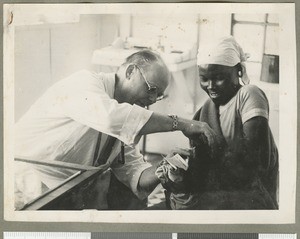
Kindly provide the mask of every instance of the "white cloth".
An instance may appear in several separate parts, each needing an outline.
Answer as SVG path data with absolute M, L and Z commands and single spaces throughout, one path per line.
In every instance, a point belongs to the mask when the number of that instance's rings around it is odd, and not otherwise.
M 228 36 L 217 40 L 218 41 L 213 41 L 209 44 L 199 45 L 198 53 L 197 58 L 197 65 L 203 65 L 214 64 L 228 66 L 232 67 L 241 62 L 243 69 L 243 75 L 241 80 L 246 84 L 250 83 L 246 72 L 246 68 L 244 64 L 248 57 L 248 55 L 244 53 L 243 49 L 241 47 L 237 42 L 232 36 Z
M 84 70 L 76 73 L 58 82 L 48 89 L 46 92 L 15 125 L 15 158 L 21 158 L 39 160 L 55 160 L 85 165 L 92 165 L 98 135 L 98 131 L 102 132 L 100 153 L 108 135 L 118 138 L 108 163 L 112 164 L 113 159 L 117 156 L 120 151 L 120 140 L 124 142 L 128 145 L 125 150 L 126 163 L 123 165 L 118 165 L 112 169 L 118 179 L 130 187 L 135 194 L 141 198 L 147 197 L 146 193 L 137 189 L 138 181 L 142 171 L 151 166 L 145 162 L 136 145 L 139 138 L 137 136 L 140 130 L 151 117 L 152 112 L 136 105 L 132 105 L 125 103 L 120 104 L 114 99 L 115 75 L 102 73 L 97 74 Z M 40 173 L 41 181 L 49 187 L 55 186 L 74 173 L 74 171 L 52 167 L 37 166 Z

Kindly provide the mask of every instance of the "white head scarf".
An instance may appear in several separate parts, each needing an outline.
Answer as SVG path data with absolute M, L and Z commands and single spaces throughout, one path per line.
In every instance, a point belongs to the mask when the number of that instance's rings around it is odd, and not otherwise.
M 197 65 L 217 64 L 227 66 L 234 66 L 239 63 L 242 65 L 242 70 L 243 70 L 241 79 L 244 84 L 249 84 L 249 79 L 246 72 L 245 62 L 250 55 L 245 54 L 241 47 L 232 36 L 228 36 L 220 39 L 216 42 L 205 45 L 200 45 L 199 48 L 197 58 Z

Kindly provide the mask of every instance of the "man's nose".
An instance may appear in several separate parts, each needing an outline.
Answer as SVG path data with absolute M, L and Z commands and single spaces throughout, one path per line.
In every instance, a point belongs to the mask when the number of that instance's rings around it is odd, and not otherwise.
M 151 95 L 150 95 L 149 99 L 151 103 L 151 104 L 155 103 L 157 99 L 157 95 L 155 94 Z

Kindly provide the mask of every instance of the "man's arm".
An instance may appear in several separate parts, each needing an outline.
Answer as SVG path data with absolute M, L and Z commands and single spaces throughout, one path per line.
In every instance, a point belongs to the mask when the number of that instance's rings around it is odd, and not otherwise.
M 196 140 L 200 138 L 208 143 L 211 147 L 215 147 L 216 135 L 213 130 L 209 127 L 207 123 L 198 121 L 190 120 L 185 119 L 178 117 L 178 123 L 177 130 L 181 130 L 183 134 L 189 138 Z M 167 132 L 173 130 L 173 120 L 171 117 L 157 113 L 153 113 L 150 118 L 147 122 L 142 128 L 139 133 L 139 135 L 143 135 L 152 133 L 161 132 Z
M 205 141 L 209 144 L 213 151 L 216 146 L 216 142 L 215 138 L 216 136 L 214 132 L 208 125 L 208 124 L 203 122 L 178 118 L 178 125 L 177 130 L 180 130 L 186 136 L 192 139 L 196 140 L 201 139 L 199 140 Z M 140 131 L 138 135 L 141 135 L 159 132 L 167 132 L 173 130 L 173 120 L 171 117 L 157 113 L 153 113 L 148 121 Z M 157 166 L 158 165 L 154 165 L 144 170 L 141 175 L 139 181 L 138 187 L 148 192 L 152 192 L 160 182 L 155 173 Z
M 155 165 L 152 166 L 146 169 L 142 172 L 140 177 L 139 179 L 138 188 L 143 190 L 147 192 L 152 192 L 155 188 L 160 182 L 158 178 L 155 174 L 155 173 L 157 166 Z

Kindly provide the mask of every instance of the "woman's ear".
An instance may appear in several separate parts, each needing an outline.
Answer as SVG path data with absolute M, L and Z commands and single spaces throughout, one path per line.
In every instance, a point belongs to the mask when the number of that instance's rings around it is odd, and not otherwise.
M 239 62 L 237 65 L 237 72 L 239 78 L 240 76 L 240 79 L 243 75 L 243 67 Z
M 135 67 L 133 64 L 131 64 L 127 66 L 126 73 L 126 79 L 130 78 L 130 77 L 133 73 L 133 71 Z

